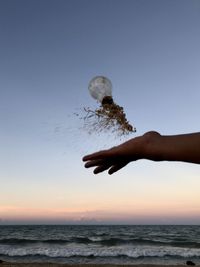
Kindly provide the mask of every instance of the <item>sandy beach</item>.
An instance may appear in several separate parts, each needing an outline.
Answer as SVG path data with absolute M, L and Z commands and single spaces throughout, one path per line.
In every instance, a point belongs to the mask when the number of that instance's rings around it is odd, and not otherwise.
M 166 265 L 148 264 L 130 265 L 122 265 L 104 264 L 73 264 L 75 265 L 63 264 L 45 263 L 14 263 L 2 262 L 4 263 L 0 263 L 0 266 L 15 267 L 62 267 L 60 266 L 65 267 L 184 267 L 188 265 Z M 195 265 L 196 267 L 200 267 L 200 265 Z

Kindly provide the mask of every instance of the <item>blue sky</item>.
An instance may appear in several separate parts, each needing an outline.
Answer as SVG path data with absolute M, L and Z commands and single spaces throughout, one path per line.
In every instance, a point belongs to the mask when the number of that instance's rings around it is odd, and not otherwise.
M 137 132 L 132 137 L 142 134 L 150 130 L 155 130 L 163 134 L 175 134 L 199 131 L 200 67 L 200 2 L 195 0 L 89 0 L 17 0 L 0 0 L 0 7 L 0 181 L 1 185 L 0 206 L 0 217 L 4 223 L 41 221 L 50 222 L 96 220 L 100 223 L 108 222 L 155 223 L 200 223 L 200 199 L 199 195 L 200 181 L 200 170 L 198 165 L 179 163 L 157 163 L 146 161 L 133 163 L 111 177 L 105 173 L 95 177 L 91 171 L 84 169 L 81 159 L 83 155 L 120 142 L 103 134 L 90 136 L 80 130 L 81 124 L 72 114 L 85 106 L 98 106 L 90 96 L 87 89 L 90 79 L 97 75 L 106 75 L 113 82 L 113 97 L 118 104 L 124 107 L 128 118 L 137 128 Z M 185 206 L 187 213 L 180 212 Z M 42 219 L 41 214 L 48 214 Z M 167 211 L 162 215 L 161 210 Z

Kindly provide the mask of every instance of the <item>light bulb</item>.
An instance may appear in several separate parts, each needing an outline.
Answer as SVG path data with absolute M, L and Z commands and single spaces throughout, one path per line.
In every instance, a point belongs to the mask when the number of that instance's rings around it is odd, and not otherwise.
M 112 85 L 111 81 L 107 78 L 103 76 L 95 76 L 90 82 L 88 88 L 91 95 L 94 98 L 101 103 L 102 103 L 103 99 L 108 96 L 112 98 Z

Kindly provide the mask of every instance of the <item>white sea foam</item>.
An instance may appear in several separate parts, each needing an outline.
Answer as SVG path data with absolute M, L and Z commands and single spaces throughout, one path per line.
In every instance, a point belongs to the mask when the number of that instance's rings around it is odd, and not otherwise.
M 66 257 L 66 258 L 75 256 L 84 257 L 94 256 L 95 257 L 111 257 L 126 256 L 131 258 L 148 257 L 160 257 L 171 256 L 187 258 L 192 257 L 200 257 L 200 249 L 192 248 L 194 249 L 172 247 L 154 246 L 136 246 L 132 247 L 128 246 L 119 247 L 121 246 L 109 247 L 100 247 L 96 246 L 96 247 L 85 245 L 77 246 L 71 247 L 73 246 L 41 246 L 43 247 L 38 246 L 16 247 L 4 245 L 0 245 L 0 254 L 9 256 L 13 257 L 14 256 L 20 256 L 37 255 L 51 257 Z

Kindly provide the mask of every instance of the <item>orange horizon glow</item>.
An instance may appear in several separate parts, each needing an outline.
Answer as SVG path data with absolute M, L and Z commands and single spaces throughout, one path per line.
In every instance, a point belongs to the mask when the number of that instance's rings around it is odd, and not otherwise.
M 156 174 L 151 179 L 147 179 L 146 176 L 137 176 L 137 179 L 127 175 L 126 177 L 117 176 L 109 177 L 104 176 L 92 177 L 84 188 L 81 184 L 82 180 L 77 184 L 71 184 L 66 180 L 65 186 L 58 183 L 52 186 L 48 183 L 48 191 L 43 185 L 35 183 L 30 190 L 25 190 L 21 187 L 17 190 L 13 187 L 9 186 L 9 192 L 5 190 L 1 192 L 0 217 L 0 223 L 15 222 L 42 222 L 81 223 L 97 223 L 101 224 L 106 223 L 143 224 L 154 223 L 164 224 L 171 223 L 200 223 L 200 196 L 199 192 L 200 184 L 200 179 L 196 173 L 191 173 L 190 168 L 187 173 L 184 169 L 178 175 L 173 168 L 174 174 L 172 178 L 167 172 L 164 173 L 165 177 L 160 178 L 160 173 Z
M 112 221 L 123 221 L 121 222 L 132 221 L 142 220 L 155 219 L 170 218 L 177 219 L 186 218 L 190 219 L 198 217 L 197 214 L 200 214 L 200 208 L 196 207 L 188 209 L 181 209 L 178 207 L 172 209 L 168 209 L 164 208 L 164 209 L 153 207 L 149 210 L 144 207 L 141 207 L 134 210 L 129 210 L 119 211 L 116 209 L 111 210 L 107 209 L 97 210 L 84 210 L 54 209 L 45 209 L 31 208 L 11 206 L 0 206 L 0 217 L 2 222 L 6 220 L 11 221 L 33 221 L 37 220 L 46 221 L 65 221 L 78 222 L 91 221 L 93 220 L 97 222 Z

